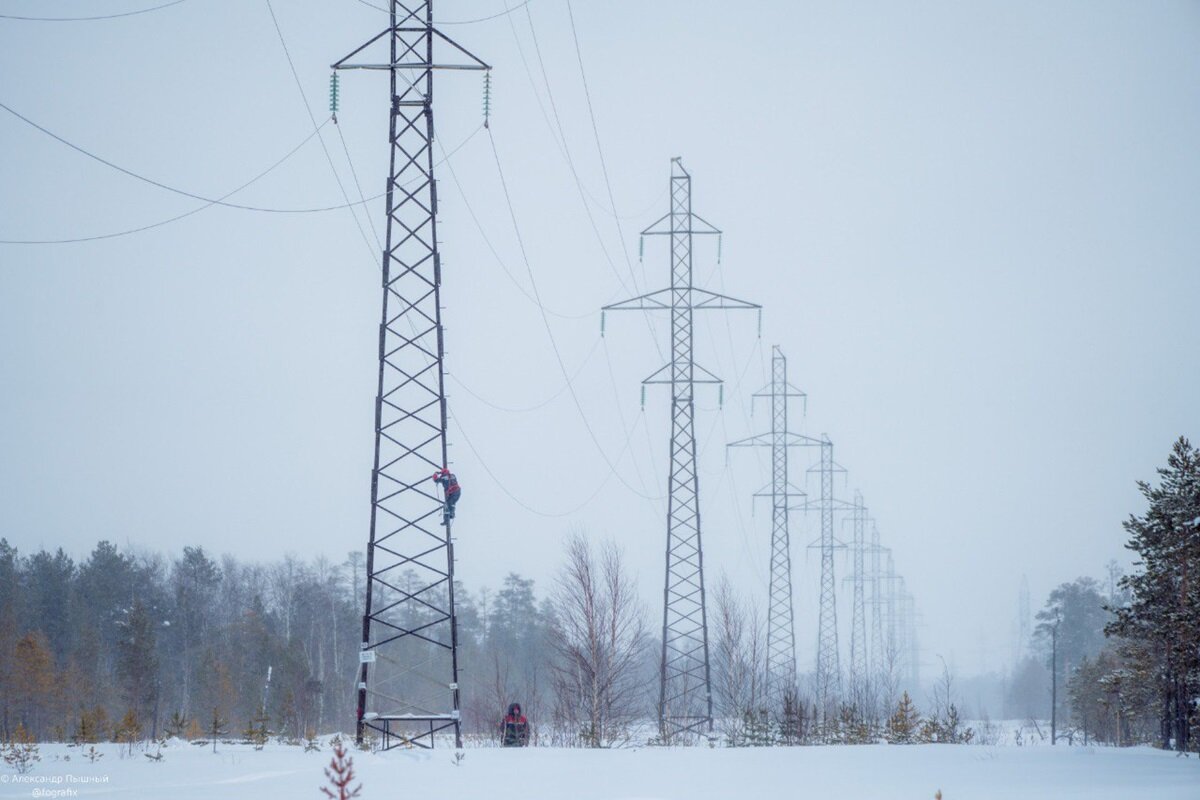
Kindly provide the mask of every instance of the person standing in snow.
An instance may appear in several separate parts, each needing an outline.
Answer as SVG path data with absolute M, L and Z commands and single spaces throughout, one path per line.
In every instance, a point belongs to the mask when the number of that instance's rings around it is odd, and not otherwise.
M 443 524 L 447 524 L 447 521 L 453 519 L 455 515 L 455 506 L 461 496 L 461 489 L 454 475 L 448 469 L 444 468 L 433 476 L 433 480 L 442 485 L 445 491 L 445 499 Z
M 520 704 L 512 703 L 508 708 L 508 712 L 501 725 L 502 747 L 523 747 L 528 745 L 529 733 L 528 721 L 522 713 Z

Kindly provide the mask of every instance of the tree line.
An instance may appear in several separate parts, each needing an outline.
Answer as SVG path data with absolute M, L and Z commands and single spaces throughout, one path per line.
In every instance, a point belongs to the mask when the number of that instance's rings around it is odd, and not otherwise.
M 1129 538 L 1126 546 L 1135 556 L 1134 571 L 1126 576 L 1111 563 L 1106 586 L 1092 577 L 1082 577 L 1053 589 L 1036 620 L 1033 654 L 1017 666 L 1010 689 L 1010 702 L 1029 716 L 1040 716 L 1043 709 L 1052 712 L 1061 736 L 1069 742 L 1097 742 L 1119 745 L 1149 744 L 1184 751 L 1200 749 L 1197 727 L 1200 723 L 1200 453 L 1182 437 L 1175 442 L 1165 467 L 1158 469 L 1159 483 L 1138 482 L 1148 508 L 1123 523 Z
M 353 727 L 365 580 L 363 553 L 350 553 L 343 563 L 289 556 L 264 565 L 187 547 L 175 557 L 100 543 L 79 563 L 61 549 L 23 554 L 0 538 L 0 734 L 10 741 L 19 727 L 40 740 L 91 741 L 177 735 L 195 738 L 230 730 L 258 740 L 269 733 L 291 740 Z M 1056 689 L 1055 719 L 1066 739 L 1197 749 L 1200 687 L 1200 452 L 1180 438 L 1155 484 L 1139 484 L 1149 508 L 1124 523 L 1136 561 L 1132 575 L 1110 573 L 1107 591 L 1091 577 L 1063 584 L 1051 593 L 1033 635 L 1038 654 L 1018 667 L 1009 693 L 1035 718 L 1047 707 L 1046 678 Z M 463 726 L 469 740 L 494 742 L 503 708 L 517 700 L 533 722 L 533 743 L 604 747 L 654 735 L 661 646 L 619 548 L 576 532 L 567 538 L 558 575 L 539 597 L 532 579 L 509 573 L 496 589 L 455 586 Z M 970 740 L 973 732 L 960 722 L 949 671 L 934 690 L 926 717 L 918 715 L 908 687 L 883 677 L 830 708 L 817 708 L 803 684 L 766 697 L 765 621 L 755 604 L 719 580 L 710 594 L 710 648 L 716 732 L 730 745 Z
M 21 554 L 5 539 L 0 539 L 0 736 L 9 741 L 20 726 L 38 740 L 94 742 L 126 736 L 132 724 L 142 737 L 177 735 L 198 738 L 220 732 L 254 737 L 264 730 L 296 742 L 314 733 L 353 729 L 365 579 L 362 553 L 351 553 L 343 563 L 289 556 L 269 564 L 249 563 L 189 546 L 177 557 L 120 548 L 103 540 L 79 563 L 61 549 Z M 467 735 L 481 741 L 494 738 L 503 709 L 515 699 L 547 732 L 548 743 L 610 745 L 628 737 L 632 723 L 647 714 L 657 673 L 656 642 L 646 633 L 645 614 L 619 550 L 575 534 L 569 539 L 559 580 L 539 599 L 531 579 L 509 573 L 495 589 L 485 587 L 473 592 L 456 583 L 462 715 Z

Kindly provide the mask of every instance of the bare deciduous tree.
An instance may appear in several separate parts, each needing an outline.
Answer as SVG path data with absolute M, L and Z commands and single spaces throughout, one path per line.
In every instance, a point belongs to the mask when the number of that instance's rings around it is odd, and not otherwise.
M 749 714 L 758 712 L 765 707 L 765 645 L 762 622 L 757 607 L 740 599 L 734 591 L 726 576 L 722 575 L 714 593 L 714 645 L 713 652 L 715 716 L 722 732 L 731 741 L 740 741 Z M 777 714 L 783 710 L 771 709 Z
M 648 642 L 643 610 L 632 578 L 624 564 L 620 550 L 609 540 L 600 545 L 597 553 L 582 533 L 576 533 L 566 543 L 566 563 L 559 574 L 554 594 L 553 648 L 555 653 L 554 678 L 559 722 L 573 728 L 586 746 L 599 747 L 621 743 L 628 735 L 629 723 L 643 711 L 642 694 L 636 670 Z

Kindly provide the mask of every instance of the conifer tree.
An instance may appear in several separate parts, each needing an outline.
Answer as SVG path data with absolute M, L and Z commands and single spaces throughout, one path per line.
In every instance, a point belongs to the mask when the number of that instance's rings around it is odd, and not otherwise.
M 887 739 L 890 744 L 909 744 L 914 743 L 921 720 L 918 712 L 906 690 L 899 701 L 897 706 L 888 723 Z
M 1200 693 L 1200 453 L 1182 436 L 1174 445 L 1166 467 L 1158 470 L 1160 482 L 1157 487 L 1141 481 L 1138 486 L 1149 506 L 1144 516 L 1131 516 L 1124 526 L 1130 537 L 1126 547 L 1138 555 L 1139 571 L 1122 578 L 1119 585 L 1130 593 L 1131 603 L 1117 611 L 1117 619 L 1106 631 L 1141 645 L 1142 656 L 1150 663 L 1146 677 L 1156 678 L 1161 710 L 1160 744 L 1166 749 L 1173 744 L 1178 751 L 1187 751 L 1197 719 L 1196 698 Z
M 260 706 L 259 710 L 251 720 L 245 732 L 245 739 L 254 746 L 256 750 L 262 750 L 267 742 L 271 733 L 268 727 L 269 718 L 264 708 Z
M 191 721 L 181 711 L 174 711 L 167 722 L 165 728 L 166 735 L 169 737 L 184 738 L 189 728 Z
M 212 716 L 206 733 L 211 737 L 214 755 L 216 752 L 216 747 L 218 738 L 227 734 L 227 728 L 228 720 L 221 716 L 219 708 L 213 707 Z
M 53 655 L 46 636 L 39 630 L 27 634 L 17 641 L 13 661 L 14 668 L 10 683 L 16 700 L 16 707 L 25 730 L 36 739 L 41 736 L 55 700 L 55 688 L 56 678 Z
M 18 723 L 16 729 L 0 751 L 6 764 L 12 767 L 20 774 L 26 774 L 31 771 L 35 763 L 41 760 L 38 746 L 32 734 L 26 730 L 22 724 Z
M 328 787 L 320 787 L 322 792 L 331 800 L 348 800 L 359 796 L 361 789 L 361 784 L 351 789 L 350 786 L 354 779 L 353 760 L 346 752 L 340 736 L 333 739 L 333 754 L 330 764 L 325 770 L 325 774 L 330 783 Z
M 125 714 L 114 730 L 114 741 L 124 746 L 127 754 L 131 754 L 134 744 L 139 740 L 142 728 L 135 711 L 131 708 Z
M 137 719 L 151 719 L 154 715 L 158 686 L 158 660 L 156 654 L 157 645 L 153 622 L 150 612 L 140 600 L 136 600 L 121 623 L 122 633 L 117 645 L 117 675 L 120 681 L 124 700 Z

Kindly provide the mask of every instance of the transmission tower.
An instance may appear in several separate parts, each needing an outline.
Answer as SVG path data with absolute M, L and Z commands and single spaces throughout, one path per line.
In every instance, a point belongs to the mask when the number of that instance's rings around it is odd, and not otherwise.
M 385 70 L 390 76 L 390 156 L 386 190 L 386 242 L 382 257 L 382 312 L 378 343 L 379 372 L 375 412 L 375 442 L 357 709 L 356 739 L 362 744 L 369 729 L 380 736 L 383 749 L 403 744 L 432 748 L 437 734 L 453 730 L 457 746 L 461 746 L 452 535 L 449 520 L 443 525 L 443 501 L 431 475 L 448 464 L 440 260 L 437 235 L 437 195 L 433 172 L 433 73 L 440 69 L 486 70 L 490 68 L 433 27 L 432 0 L 390 0 L 390 26 L 332 66 L 334 70 Z M 465 58 L 467 63 L 435 64 L 435 44 Z
M 885 608 L 885 601 L 881 592 L 881 585 L 884 577 L 881 572 L 881 555 L 884 549 L 881 547 L 878 527 L 872 519 L 869 552 L 871 556 L 871 567 L 869 575 L 871 590 L 871 647 L 870 651 L 872 666 L 871 675 L 876 688 L 876 700 L 882 702 L 886 710 L 894 698 L 883 696 L 890 689 L 887 674 L 886 661 L 888 657 L 885 648 L 883 615 Z
M 770 433 L 731 443 L 728 447 L 751 446 L 771 447 L 772 477 L 770 487 L 757 493 L 754 497 L 769 497 L 772 505 L 772 525 L 767 640 L 766 696 L 772 708 L 782 710 L 786 694 L 796 688 L 797 669 L 796 664 L 788 513 L 791 498 L 805 495 L 790 484 L 788 476 L 789 446 L 801 444 L 788 429 L 788 398 L 805 396 L 788 382 L 786 359 L 777 345 L 772 347 L 772 378 L 770 386 L 754 394 L 752 398 L 766 398 L 770 400 L 772 416 L 772 429 Z
M 903 596 L 904 604 L 903 610 L 906 627 L 905 640 L 907 648 L 907 657 L 909 684 L 915 690 L 920 686 L 920 651 L 917 632 L 918 616 L 916 609 L 914 595 L 906 591 Z
M 821 517 L 821 530 L 820 539 L 808 547 L 820 549 L 821 561 L 818 644 L 816 671 L 817 702 L 824 719 L 835 713 L 842 691 L 839 653 L 834 552 L 845 547 L 834 536 L 834 510 L 852 510 L 852 506 L 833 497 L 833 479 L 834 473 L 846 471 L 833 460 L 833 444 L 826 433 L 819 440 L 811 440 L 821 447 L 819 465 L 810 468 L 809 472 L 818 472 L 821 480 L 821 495 L 818 507 Z M 812 511 L 812 503 L 806 503 L 804 508 Z
M 697 310 L 761 309 L 761 306 L 697 288 L 693 283 L 693 236 L 720 235 L 720 231 L 692 212 L 691 179 L 678 157 L 673 159 L 670 183 L 670 212 L 642 232 L 642 236 L 670 236 L 671 278 L 670 287 L 603 307 L 603 311 L 634 310 L 671 312 L 672 361 L 644 380 L 643 384 L 670 384 L 672 393 L 669 491 L 667 526 L 665 595 L 659 707 L 660 733 L 664 741 L 712 730 L 712 707 L 694 421 L 694 386 L 699 383 L 721 383 L 712 373 L 696 364 L 693 357 L 693 314 Z
M 851 577 L 852 587 L 852 618 L 850 648 L 850 689 L 851 699 L 859 713 L 866 713 L 869 693 L 869 678 L 866 630 L 865 591 L 866 573 L 865 568 L 867 511 L 861 492 L 856 490 L 852 512 L 853 535 L 852 546 L 853 569 Z

